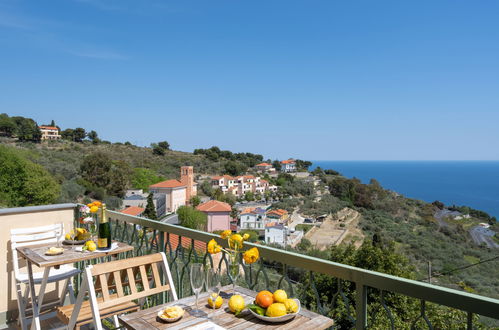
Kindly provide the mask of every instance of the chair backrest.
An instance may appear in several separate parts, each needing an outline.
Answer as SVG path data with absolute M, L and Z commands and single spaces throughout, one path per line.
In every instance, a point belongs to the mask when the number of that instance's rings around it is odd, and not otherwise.
M 41 244 L 50 243 L 54 243 L 62 239 L 64 229 L 64 225 L 61 223 L 38 227 L 15 229 L 11 229 L 11 245 L 13 265 L 14 272 L 17 276 L 20 272 L 19 267 L 18 256 L 16 248 L 21 247 Z
M 152 295 L 167 291 L 171 292 L 173 300 L 177 300 L 177 296 L 166 257 L 164 253 L 155 253 L 157 254 L 148 255 L 127 259 L 123 259 L 105 263 L 87 266 L 86 273 L 92 305 L 96 304 L 99 310 L 146 297 Z

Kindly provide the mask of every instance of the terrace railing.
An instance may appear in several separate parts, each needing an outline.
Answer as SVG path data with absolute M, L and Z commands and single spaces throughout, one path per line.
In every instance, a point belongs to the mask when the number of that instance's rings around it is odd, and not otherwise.
M 373 314 L 384 312 L 388 321 L 386 328 L 397 329 L 401 327 L 395 321 L 397 311 L 392 311 L 387 301 L 387 297 L 397 295 L 405 296 L 419 301 L 419 310 L 416 317 L 405 322 L 408 329 L 435 328 L 428 313 L 428 305 L 436 304 L 464 312 L 464 317 L 455 320 L 455 328 L 475 329 L 479 315 L 499 320 L 499 300 L 426 283 L 381 273 L 257 244 L 245 243 L 250 247 L 257 246 L 260 252 L 260 261 L 250 266 L 241 265 L 245 273 L 237 284 L 255 290 L 286 288 L 293 295 L 299 295 L 308 292 L 307 307 L 325 315 L 340 304 L 346 308 L 347 317 L 356 329 L 366 329 L 371 326 L 368 321 L 373 319 Z M 133 245 L 136 249 L 124 258 L 163 251 L 167 254 L 179 297 L 193 295 L 189 282 L 189 265 L 194 262 L 205 262 L 225 270 L 227 266 L 227 256 L 220 254 L 213 258 L 202 245 L 213 238 L 221 245 L 226 247 L 227 242 L 217 235 L 111 211 L 107 213 L 111 221 L 114 239 Z M 320 273 L 336 279 L 336 293 L 325 304 L 324 297 L 316 288 L 316 278 Z M 150 306 L 168 301 L 169 297 L 159 296 L 148 302 Z M 377 311 L 374 313 L 371 299 L 367 299 L 374 294 L 378 297 Z M 306 276 L 304 283 L 298 283 L 294 277 L 297 271 Z M 347 288 L 351 289 L 350 296 L 354 299 L 348 299 Z M 230 283 L 228 277 L 225 282 Z

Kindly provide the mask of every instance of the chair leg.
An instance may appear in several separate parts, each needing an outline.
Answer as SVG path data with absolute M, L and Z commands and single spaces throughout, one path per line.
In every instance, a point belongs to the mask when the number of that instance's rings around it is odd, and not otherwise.
M 120 328 L 120 324 L 118 318 L 117 314 L 116 316 L 115 314 L 113 317 L 114 322 L 114 326 L 117 328 Z
M 73 278 L 69 278 L 71 279 L 68 279 L 68 292 L 71 305 L 72 303 L 73 305 L 76 301 L 76 299 L 73 284 Z
M 18 308 L 19 313 L 18 316 L 18 323 L 21 327 L 22 330 L 26 330 L 27 328 L 26 321 L 26 314 L 25 310 L 26 306 L 26 301 L 27 301 L 24 297 L 28 291 L 28 287 L 26 287 L 25 293 L 23 297 L 22 291 L 21 284 L 20 282 L 16 282 L 16 289 Z
M 64 305 L 65 298 L 68 290 L 68 287 L 70 279 L 69 277 L 64 283 L 64 284 L 63 288 L 61 292 L 61 296 L 59 301 L 59 305 L 62 306 Z

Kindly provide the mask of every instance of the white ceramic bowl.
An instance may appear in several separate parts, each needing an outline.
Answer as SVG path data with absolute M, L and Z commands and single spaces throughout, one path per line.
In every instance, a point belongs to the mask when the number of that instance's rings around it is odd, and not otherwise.
M 298 306 L 298 310 L 296 313 L 292 313 L 288 314 L 278 317 L 269 317 L 261 315 L 258 314 L 250 309 L 250 311 L 253 315 L 259 319 L 267 322 L 274 323 L 284 322 L 292 319 L 299 313 L 301 309 L 301 305 L 299 300 L 297 299 L 292 299 L 297 302 Z

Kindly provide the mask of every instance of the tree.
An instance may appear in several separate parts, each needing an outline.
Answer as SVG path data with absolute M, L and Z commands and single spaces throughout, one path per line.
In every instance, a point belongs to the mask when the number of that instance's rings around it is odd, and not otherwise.
M 153 195 L 154 194 L 150 193 L 147 198 L 147 202 L 146 207 L 144 212 L 144 216 L 149 219 L 156 220 L 157 218 L 156 208 L 153 201 Z
M 98 137 L 98 133 L 96 131 L 92 130 L 87 134 L 87 137 L 91 140 L 93 144 L 97 144 L 101 141 L 100 140 Z
M 51 122 L 49 126 L 54 127 L 56 127 L 55 121 L 53 120 L 51 120 Z
M 258 232 L 254 230 L 245 229 L 238 232 L 242 235 L 247 234 L 250 236 L 248 240 L 250 242 L 254 242 L 258 241 L 259 237 L 259 236 Z
M 255 200 L 255 196 L 253 192 L 249 191 L 245 193 L 244 198 L 247 201 L 253 201 Z
M 212 196 L 213 192 L 213 190 L 212 185 L 210 180 L 205 180 L 201 183 L 200 188 L 201 192 L 205 195 L 208 196 Z
M 243 174 L 247 169 L 247 167 L 239 162 L 235 161 L 228 161 L 224 166 L 224 171 L 230 175 L 235 176 Z
M 274 160 L 272 163 L 273 167 L 278 171 L 280 171 L 282 168 L 281 164 L 279 160 Z
M 131 180 L 131 184 L 133 188 L 139 189 L 143 189 L 144 191 L 148 191 L 150 185 L 160 182 L 165 180 L 165 178 L 161 176 L 156 174 L 156 172 L 150 169 L 146 168 L 134 168 Z
M 17 116 L 12 118 L 16 125 L 16 129 L 15 134 L 20 141 L 24 141 L 39 142 L 41 139 L 41 132 L 37 124 L 33 119 Z
M 0 204 L 10 207 L 21 206 L 50 204 L 56 202 L 60 194 L 60 187 L 56 180 L 41 166 L 28 160 L 16 150 L 4 146 L 0 146 L 0 164 L 2 164 L 0 171 Z
M 295 160 L 296 164 L 297 170 L 302 171 L 307 171 L 308 169 L 312 164 L 313 163 L 309 161 L 299 160 L 301 159 L 297 159 Z
M 201 201 L 200 197 L 196 195 L 191 197 L 189 203 L 190 201 L 190 205 L 194 206 L 192 207 L 198 207 L 196 206 L 200 205 Z
M 75 128 L 73 132 L 73 141 L 78 142 L 82 142 L 84 138 L 85 140 L 86 134 L 86 132 L 84 128 L 78 127 L 79 128 Z
M 201 212 L 190 206 L 180 206 L 177 210 L 178 218 L 179 216 L 180 225 L 188 228 L 200 230 L 206 230 L 207 219 L 207 215 L 205 213 Z
M 70 128 L 61 131 L 61 135 L 62 139 L 72 141 L 74 141 L 74 130 Z
M 12 118 L 11 118 L 6 114 L 0 114 L 0 136 L 4 136 L 11 137 L 13 136 L 15 132 L 17 127 L 16 124 Z
M 162 156 L 165 155 L 167 150 L 169 150 L 170 145 L 169 144 L 169 143 L 165 141 L 161 141 L 163 142 L 153 143 L 151 145 L 153 153 L 153 154 Z

